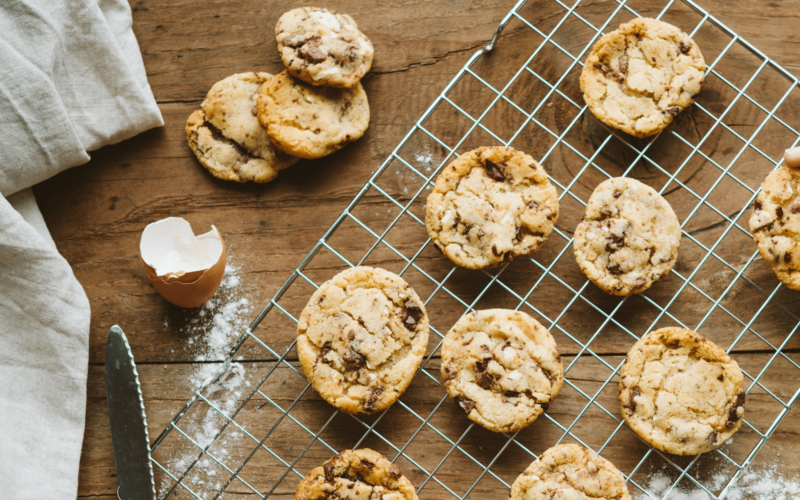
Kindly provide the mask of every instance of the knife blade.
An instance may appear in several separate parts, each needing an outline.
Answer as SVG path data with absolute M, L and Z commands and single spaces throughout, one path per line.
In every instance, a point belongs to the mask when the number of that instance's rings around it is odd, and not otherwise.
M 119 326 L 115 325 L 110 328 L 107 339 L 105 358 L 105 376 L 109 416 L 114 453 L 119 485 L 117 496 L 122 500 L 154 500 L 156 496 L 152 466 L 150 460 L 150 444 L 145 412 L 138 375 L 132 353 L 125 334 Z

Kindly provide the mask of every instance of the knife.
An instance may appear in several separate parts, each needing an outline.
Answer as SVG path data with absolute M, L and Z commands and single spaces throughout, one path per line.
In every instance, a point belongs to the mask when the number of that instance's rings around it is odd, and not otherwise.
M 105 358 L 105 377 L 110 425 L 116 466 L 119 484 L 117 495 L 120 500 L 154 500 L 156 496 L 152 466 L 150 462 L 151 451 L 145 412 L 138 375 L 131 350 L 124 332 L 119 326 L 115 325 L 110 328 L 107 339 Z

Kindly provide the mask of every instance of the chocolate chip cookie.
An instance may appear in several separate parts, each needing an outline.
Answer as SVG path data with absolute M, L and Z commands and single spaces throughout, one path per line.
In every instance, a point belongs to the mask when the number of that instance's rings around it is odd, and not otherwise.
M 559 392 L 563 383 L 563 366 L 554 340 L 548 331 L 533 318 L 523 312 L 501 309 L 490 309 L 470 313 L 461 318 L 446 335 L 442 348 L 442 376 L 448 393 L 471 420 L 494 432 L 514 432 L 531 424 L 549 405 Z
M 537 250 L 548 238 L 558 218 L 558 196 L 542 166 L 528 155 L 508 147 L 481 147 L 462 155 L 445 168 L 438 176 L 432 192 L 427 198 L 426 213 L 426 227 L 434 246 L 457 265 L 471 269 L 480 269 L 496 267 Z
M 591 195 L 583 218 L 577 227 L 574 238 L 574 251 L 577 262 L 585 275 L 600 288 L 609 294 L 623 296 L 643 292 L 672 269 L 677 259 L 681 235 L 680 224 L 669 203 L 652 188 L 634 179 L 628 178 L 612 178 L 601 183 Z
M 561 444 L 548 449 L 519 476 L 512 485 L 509 496 L 510 500 L 590 499 L 619 500 L 631 500 L 624 478 L 617 468 L 610 462 L 584 447 L 574 444 Z
M 374 51 L 371 41 L 358 29 L 356 22 L 348 15 L 335 12 L 324 8 L 304 7 L 294 9 L 282 15 L 276 26 L 276 38 L 281 59 L 290 74 L 312 85 L 320 85 L 343 88 L 353 88 L 369 70 L 373 59 Z
M 586 104 L 597 118 L 608 125 L 637 137 L 646 137 L 657 133 L 666 128 L 681 111 L 692 104 L 694 96 L 699 93 L 704 77 L 705 63 L 699 47 L 688 35 L 673 25 L 655 19 L 639 18 L 619 26 L 617 30 L 605 35 L 596 42 L 581 73 L 580 84 Z
M 185 128 L 188 144 L 200 162 L 214 177 L 241 182 L 253 181 L 261 183 L 268 182 L 275 178 L 280 170 L 297 163 L 298 159 L 282 152 L 275 148 L 259 123 L 256 114 L 256 99 L 260 85 L 273 75 L 266 73 L 251 73 L 235 74 L 216 83 L 208 93 L 199 110 L 190 115 Z
M 771 267 L 777 278 L 788 287 L 795 290 L 800 290 L 800 170 L 788 167 L 782 167 L 771 172 L 763 183 L 754 205 L 754 211 L 750 219 L 750 229 L 762 257 Z
M 290 155 L 308 159 L 320 158 L 338 150 L 361 137 L 369 126 L 370 112 L 366 94 L 360 83 L 349 89 L 343 89 L 327 87 L 315 87 L 293 77 L 284 71 L 270 79 L 261 86 L 257 102 L 258 120 L 266 130 L 269 137 L 277 148 Z
M 400 277 L 384 269 L 368 267 L 356 267 L 343 271 L 322 285 L 312 296 L 299 318 L 297 346 L 300 363 L 310 383 L 326 401 L 346 413 L 372 413 L 387 408 L 405 391 L 420 364 L 427 346 L 429 321 L 423 303 L 411 287 Z
M 356 450 L 345 450 L 311 471 L 298 486 L 294 500 L 348 499 L 353 500 L 418 500 L 414 487 L 402 473 L 399 467 L 391 462 L 381 454 L 370 449 L 363 448 Z
M 742 388 L 743 376 L 737 363 L 711 341 L 688 329 L 669 327 L 651 332 L 640 339 L 630 350 L 620 372 L 620 399 L 622 415 L 629 427 L 647 442 L 660 450 L 677 455 L 694 455 L 713 450 L 731 437 L 741 426 L 744 413 L 745 394 Z

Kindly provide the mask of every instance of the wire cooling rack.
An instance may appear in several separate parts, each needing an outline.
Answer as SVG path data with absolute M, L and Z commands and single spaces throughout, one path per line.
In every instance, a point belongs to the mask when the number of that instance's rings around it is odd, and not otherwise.
M 562 442 L 580 442 L 618 465 L 635 497 L 665 498 L 675 489 L 703 490 L 710 498 L 724 498 L 800 396 L 797 329 L 797 295 L 779 284 L 756 251 L 747 224 L 759 185 L 785 149 L 800 141 L 800 95 L 798 80 L 692 1 L 610 1 L 568 5 L 560 0 L 522 0 L 504 17 L 491 44 L 473 54 L 232 347 L 225 370 L 233 359 L 260 360 L 261 373 L 233 407 L 221 407 L 209 396 L 214 378 L 205 381 L 153 444 L 156 474 L 167 484 L 161 497 L 225 498 L 240 494 L 292 496 L 302 476 L 341 449 L 370 446 L 399 464 L 422 498 L 506 497 L 510 484 L 544 449 Z M 317 285 L 350 265 L 382 266 L 404 276 L 426 302 L 432 324 L 428 354 L 405 395 L 388 410 L 368 417 L 342 415 L 315 395 L 299 369 L 294 348 L 296 318 Z M 459 269 L 433 250 L 424 228 L 424 201 L 438 172 L 459 154 L 481 145 L 509 145 L 538 157 L 560 193 L 561 213 L 558 226 L 544 247 L 529 259 L 519 259 L 499 269 L 484 272 Z M 749 398 L 743 428 L 718 450 L 695 457 L 670 456 L 647 446 L 624 425 L 617 400 L 618 370 L 629 347 L 648 330 L 676 324 L 702 333 L 726 349 L 742 367 Z M 534 316 L 554 334 L 566 364 L 565 386 L 548 411 L 531 426 L 513 434 L 493 434 L 468 421 L 447 396 L 440 379 L 438 349 L 448 328 L 466 311 L 489 307 L 517 308 Z M 681 114 L 674 125 L 654 138 L 636 139 L 600 125 L 585 108 L 577 82 L 583 62 L 594 41 L 619 24 L 640 16 L 662 18 L 691 34 L 707 59 L 706 81 L 695 105 Z M 683 229 L 681 252 L 675 270 L 645 293 L 626 298 L 606 296 L 586 280 L 573 260 L 570 238 L 594 187 L 606 177 L 632 175 L 656 188 L 674 207 Z M 202 444 L 185 429 L 202 412 L 214 412 L 220 423 Z M 647 480 L 656 471 L 668 478 L 672 486 L 654 492 Z M 169 457 L 186 445 L 194 449 L 194 459 L 177 463 Z M 232 450 L 221 446 L 231 435 L 244 440 Z

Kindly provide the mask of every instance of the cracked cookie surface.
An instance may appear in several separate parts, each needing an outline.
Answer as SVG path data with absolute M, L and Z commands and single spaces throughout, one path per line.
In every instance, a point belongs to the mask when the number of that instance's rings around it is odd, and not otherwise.
M 350 500 L 418 500 L 414 487 L 402 473 L 399 467 L 379 453 L 367 448 L 355 450 L 345 450 L 326 461 L 323 465 L 312 470 L 299 484 L 293 500 L 345 499 Z
M 261 86 L 257 101 L 258 120 L 265 129 L 270 139 L 277 148 L 288 154 L 302 158 L 311 159 L 322 157 L 338 150 L 361 137 L 369 126 L 370 112 L 366 94 L 360 83 L 349 89 L 343 89 L 328 87 L 315 87 L 293 77 L 285 71 L 268 80 Z
M 771 267 L 777 278 L 788 287 L 800 291 L 800 170 L 788 167 L 782 167 L 771 172 L 764 181 L 754 204 L 754 212 L 750 219 L 750 229 L 762 257 Z
M 282 152 L 273 145 L 258 121 L 256 114 L 256 98 L 261 84 L 273 76 L 267 73 L 251 73 L 235 74 L 216 83 L 209 91 L 199 110 L 190 115 L 185 128 L 188 144 L 202 165 L 215 177 L 242 182 L 252 181 L 261 183 L 268 182 L 275 178 L 279 171 L 296 163 L 298 159 Z
M 609 294 L 623 296 L 644 291 L 673 268 L 677 259 L 681 235 L 680 224 L 669 203 L 652 188 L 634 179 L 622 177 L 609 179 L 601 183 L 591 195 L 583 218 L 576 229 L 573 243 L 575 257 L 583 273 L 600 288 Z
M 358 29 L 356 22 L 350 16 L 323 8 L 301 7 L 287 12 L 280 17 L 275 30 L 279 53 L 284 64 L 290 74 L 312 85 L 320 85 L 343 88 L 350 88 L 356 85 L 369 70 L 373 59 L 374 51 L 371 41 Z
M 745 394 L 741 386 L 743 377 L 737 363 L 715 344 L 699 334 L 684 328 L 668 327 L 651 332 L 638 341 L 629 352 L 620 372 L 620 394 L 621 412 L 628 426 L 647 442 L 660 450 L 677 455 L 694 455 L 713 450 L 725 442 L 740 428 L 744 414 Z
M 457 265 L 471 269 L 481 269 L 495 267 L 536 251 L 546 240 L 551 233 L 558 217 L 558 196 L 545 171 L 531 156 L 507 147 L 481 147 L 462 155 L 447 166 L 438 176 L 432 192 L 427 198 L 426 213 L 426 227 L 435 247 Z
M 694 96 L 700 92 L 705 70 L 704 59 L 698 46 L 688 35 L 673 25 L 654 19 L 639 18 L 621 25 L 618 29 L 599 39 L 595 44 L 581 73 L 580 84 L 585 101 L 595 117 L 610 126 L 637 137 L 648 137 L 666 128 L 681 111 L 692 104 Z
M 624 478 L 617 468 L 610 462 L 584 447 L 574 444 L 561 444 L 548 449 L 519 476 L 512 485 L 509 496 L 510 500 L 549 500 L 558 499 L 581 500 L 597 499 L 612 500 L 631 500 Z
M 494 432 L 514 432 L 530 424 L 549 407 L 550 402 L 557 396 L 563 383 L 563 364 L 554 339 L 544 327 L 526 313 L 503 309 L 490 309 L 473 312 L 462 317 L 446 335 L 442 348 L 442 376 L 448 393 L 471 420 Z
M 301 315 L 298 324 L 297 350 L 302 368 L 312 386 L 329 403 L 346 413 L 372 413 L 389 407 L 405 391 L 420 364 L 427 346 L 429 321 L 423 303 L 411 287 L 400 277 L 384 269 L 368 267 L 355 267 L 342 272 L 323 284 L 312 296 Z

